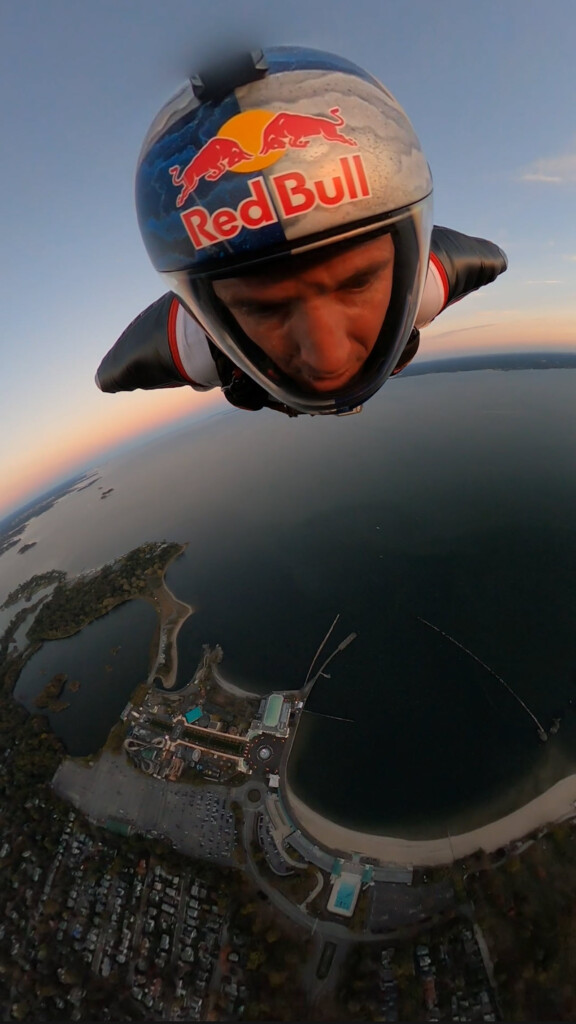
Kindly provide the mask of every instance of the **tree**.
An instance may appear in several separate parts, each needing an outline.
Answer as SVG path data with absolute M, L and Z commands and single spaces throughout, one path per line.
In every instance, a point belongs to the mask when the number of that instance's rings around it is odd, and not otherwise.
M 288 971 L 275 970 L 273 969 L 268 972 L 268 979 L 270 984 L 274 989 L 286 983 L 288 976 Z
M 263 949 L 257 949 L 251 951 L 248 957 L 247 964 L 246 963 L 247 969 L 255 971 L 259 969 L 265 961 L 266 958 Z
M 31 1008 L 31 1001 L 24 999 L 14 1003 L 12 1007 L 11 1014 L 12 1017 L 17 1020 L 24 1020 L 29 1015 Z

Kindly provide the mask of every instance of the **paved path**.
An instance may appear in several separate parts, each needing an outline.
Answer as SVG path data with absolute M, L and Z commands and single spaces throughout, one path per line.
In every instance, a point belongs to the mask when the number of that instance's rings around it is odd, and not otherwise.
M 319 869 L 316 868 L 317 884 L 314 888 L 300 905 L 301 909 L 305 910 L 306 906 L 311 902 L 322 889 L 324 884 L 324 878 Z

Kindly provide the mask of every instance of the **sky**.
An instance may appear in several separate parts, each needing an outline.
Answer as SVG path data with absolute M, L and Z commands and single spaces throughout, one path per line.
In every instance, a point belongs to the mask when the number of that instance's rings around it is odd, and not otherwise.
M 509 270 L 497 282 L 449 309 L 424 331 L 419 356 L 576 346 L 576 62 L 574 58 L 576 7 L 573 1 L 485 0 L 480 4 L 455 0 L 283 0 L 282 4 L 263 0 L 51 0 L 0 0 L 0 123 L 3 157 L 0 163 L 0 398 L 3 420 L 0 442 L 0 516 L 117 447 L 168 424 L 227 406 L 219 391 L 200 395 L 187 388 L 104 396 L 94 385 L 94 374 L 103 356 L 135 315 L 166 290 L 147 257 L 139 234 L 133 200 L 134 171 L 142 140 L 155 114 L 188 75 L 231 40 L 248 47 L 291 44 L 317 47 L 348 57 L 378 77 L 402 104 L 413 124 L 434 176 L 434 222 L 495 241 L 509 256 Z

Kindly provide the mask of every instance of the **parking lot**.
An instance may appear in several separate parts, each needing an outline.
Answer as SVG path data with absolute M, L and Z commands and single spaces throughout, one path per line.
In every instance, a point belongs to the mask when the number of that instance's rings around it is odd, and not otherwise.
M 224 865 L 233 865 L 233 851 L 236 844 L 234 820 L 227 794 L 216 787 L 205 785 L 195 787 L 145 776 L 128 763 L 124 755 L 114 755 L 105 751 L 92 768 L 70 761 L 64 761 L 54 777 L 54 788 L 59 795 L 80 809 L 91 818 L 103 824 L 109 818 L 133 825 L 136 830 L 157 837 L 166 837 L 181 851 L 190 856 L 211 860 Z
M 453 906 L 455 897 L 453 887 L 448 879 L 440 882 L 416 887 L 391 883 L 376 883 L 371 891 L 370 917 L 369 924 L 371 931 L 377 933 L 417 924 L 437 914 L 445 912 Z

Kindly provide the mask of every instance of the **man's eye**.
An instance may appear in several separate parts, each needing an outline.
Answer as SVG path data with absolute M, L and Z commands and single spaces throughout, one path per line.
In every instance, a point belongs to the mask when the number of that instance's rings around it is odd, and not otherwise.
M 354 278 L 346 283 L 342 288 L 343 291 L 353 292 L 358 291 L 363 291 L 373 283 L 375 279 L 375 274 L 368 274 Z
M 257 319 L 268 319 L 281 318 L 284 314 L 284 308 L 279 306 L 255 305 L 251 304 L 240 307 L 239 312 L 245 316 Z

